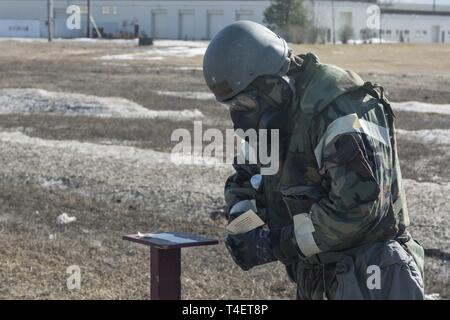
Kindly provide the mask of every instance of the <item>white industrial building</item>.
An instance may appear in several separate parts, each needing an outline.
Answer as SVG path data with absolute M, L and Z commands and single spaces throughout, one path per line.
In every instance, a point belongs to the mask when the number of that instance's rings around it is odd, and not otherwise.
M 410 3 L 395 3 L 387 5 L 388 2 L 381 3 L 381 9 L 377 5 L 378 1 L 374 1 L 368 0 L 364 1 L 312 0 L 308 0 L 304 2 L 309 9 L 309 14 L 315 26 L 323 28 L 327 31 L 326 42 L 339 41 L 339 34 L 343 27 L 347 26 L 353 28 L 353 39 L 360 40 L 362 37 L 361 31 L 372 28 L 372 32 L 377 38 L 381 38 L 387 41 L 398 42 L 402 41 L 406 42 L 423 43 L 437 42 L 450 43 L 450 5 L 433 5 L 433 0 L 424 0 L 424 4 Z M 375 21 L 378 26 L 374 28 Z
M 269 5 L 270 1 L 204 1 L 200 0 L 194 1 L 173 1 L 169 0 L 163 1 L 141 0 L 91 0 L 91 15 L 98 27 L 108 34 L 133 33 L 135 26 L 139 25 L 139 33 L 155 38 L 182 39 L 210 39 L 225 25 L 237 20 L 250 20 L 262 22 L 264 9 Z M 6 20 L 6 27 L 15 19 L 17 27 L 10 30 L 0 27 L 0 36 L 14 36 L 22 23 L 22 29 L 28 29 L 31 36 L 35 36 L 37 31 L 42 38 L 47 36 L 46 22 L 47 18 L 47 0 L 0 0 L 0 26 L 5 23 L 1 20 Z M 86 36 L 86 0 L 53 0 L 54 12 L 54 32 L 56 37 L 79 37 Z M 81 29 L 75 29 L 71 30 L 66 27 L 66 22 L 69 16 L 66 11 L 70 5 L 78 5 L 81 9 Z M 22 36 L 22 32 L 17 35 Z
M 252 0 L 241 1 L 229 0 L 197 0 L 193 1 L 167 0 L 163 1 L 143 0 L 92 0 L 90 13 L 94 24 L 105 34 L 115 36 L 130 34 L 146 35 L 155 38 L 201 40 L 210 39 L 224 26 L 236 20 L 251 20 L 262 23 L 264 10 L 270 5 L 270 1 Z M 410 4 L 399 4 L 388 7 L 382 7 L 380 20 L 380 10 L 374 13 L 373 8 L 376 1 L 370 0 L 304 0 L 308 15 L 314 26 L 322 30 L 324 42 L 339 42 L 339 32 L 346 26 L 353 30 L 353 40 L 362 38 L 361 31 L 370 27 L 378 37 L 380 32 L 383 39 L 391 41 L 430 42 L 450 42 L 450 6 L 439 6 Z M 47 37 L 47 0 L 0 0 L 0 37 Z M 54 36 L 65 38 L 86 36 L 87 16 L 87 0 L 53 0 L 53 16 Z M 74 12 L 68 9 L 72 4 L 80 8 L 80 24 L 78 28 L 68 27 L 68 20 Z M 374 21 L 381 21 L 381 28 L 373 25 Z M 424 0 L 425 4 L 433 1 Z
M 407 9 L 403 10 L 386 8 L 382 10 L 381 31 L 381 38 L 392 41 L 400 41 L 402 38 L 404 42 L 427 43 L 431 42 L 436 43 L 450 43 L 450 8 L 447 8 L 448 11 L 436 12 L 428 10 L 415 10 Z

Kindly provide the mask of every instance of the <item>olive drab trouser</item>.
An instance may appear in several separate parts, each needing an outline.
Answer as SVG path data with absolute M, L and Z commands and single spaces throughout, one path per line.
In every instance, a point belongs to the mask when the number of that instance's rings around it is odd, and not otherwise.
M 303 300 L 320 300 L 324 299 L 337 300 L 407 300 L 424 300 L 423 271 L 416 261 L 418 259 L 423 261 L 423 249 L 421 255 L 417 249 L 413 256 L 408 246 L 400 244 L 397 240 L 388 240 L 362 246 L 340 253 L 323 254 L 299 261 L 297 268 L 297 298 Z M 416 249 L 421 247 L 415 242 Z

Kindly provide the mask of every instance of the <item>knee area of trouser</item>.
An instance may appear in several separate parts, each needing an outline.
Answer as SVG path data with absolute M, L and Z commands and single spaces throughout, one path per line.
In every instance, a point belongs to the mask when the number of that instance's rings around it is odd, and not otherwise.
M 423 290 L 423 280 L 420 271 L 415 262 L 411 254 L 406 251 L 397 241 L 391 241 L 375 243 L 365 248 L 359 252 L 355 252 L 350 256 L 345 256 L 338 262 L 336 270 L 336 276 L 337 286 L 336 299 L 423 299 L 424 295 Z
M 320 300 L 334 297 L 333 296 L 333 292 L 335 289 L 335 272 L 336 264 L 328 264 L 324 265 L 320 264 L 304 264 L 300 263 L 297 267 L 297 298 L 303 300 Z

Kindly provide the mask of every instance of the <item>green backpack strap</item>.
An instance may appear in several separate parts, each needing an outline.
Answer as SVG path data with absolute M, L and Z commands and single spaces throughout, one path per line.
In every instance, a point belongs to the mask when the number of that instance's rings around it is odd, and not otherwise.
M 396 117 L 390 104 L 384 94 L 384 88 L 379 84 L 369 82 L 365 82 L 361 87 L 362 90 L 379 101 L 383 105 L 388 126 L 390 139 L 392 150 L 392 162 L 394 169 L 392 190 L 393 192 L 392 202 L 391 206 L 398 223 L 399 230 L 399 234 L 402 234 L 406 229 L 409 224 L 409 217 L 406 202 L 406 198 L 402 182 L 402 177 L 398 157 L 395 124 Z

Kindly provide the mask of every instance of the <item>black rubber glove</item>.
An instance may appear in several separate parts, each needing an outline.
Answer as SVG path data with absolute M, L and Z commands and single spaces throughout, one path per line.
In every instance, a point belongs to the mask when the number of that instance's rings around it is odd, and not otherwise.
M 264 229 L 260 227 L 243 234 L 236 234 L 238 235 L 229 234 L 226 236 L 225 241 L 226 246 L 236 264 L 242 269 L 246 271 L 253 267 L 275 261 L 277 260 L 272 251 L 270 236 L 270 231 Z

